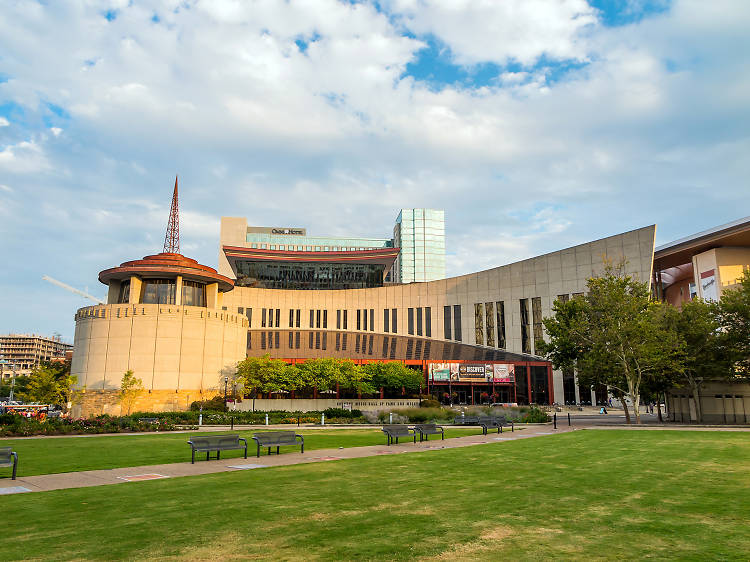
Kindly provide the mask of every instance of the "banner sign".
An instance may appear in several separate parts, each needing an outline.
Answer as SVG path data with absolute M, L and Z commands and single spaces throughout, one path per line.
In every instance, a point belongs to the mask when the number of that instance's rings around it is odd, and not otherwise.
M 429 364 L 429 376 L 432 381 L 437 382 L 445 381 L 460 382 L 491 383 L 514 383 L 514 364 L 496 363 L 492 364 L 486 363 L 450 363 L 433 363 Z

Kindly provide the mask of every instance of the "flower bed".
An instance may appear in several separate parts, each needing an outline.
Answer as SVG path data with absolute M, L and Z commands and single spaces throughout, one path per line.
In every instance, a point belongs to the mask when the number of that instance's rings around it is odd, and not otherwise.
M 43 420 L 26 418 L 20 415 L 10 414 L 5 414 L 0 417 L 0 437 L 13 437 L 43 435 L 66 435 L 139 432 L 173 431 L 179 428 L 174 424 L 164 420 L 160 420 L 155 423 L 142 422 L 131 417 L 115 417 L 104 415 L 85 419 L 57 418 L 48 418 Z

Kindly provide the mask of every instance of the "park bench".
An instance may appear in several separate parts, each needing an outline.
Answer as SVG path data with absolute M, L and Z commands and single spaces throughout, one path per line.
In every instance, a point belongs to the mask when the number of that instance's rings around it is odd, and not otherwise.
M 497 433 L 502 433 L 502 428 L 510 426 L 514 432 L 514 426 L 512 422 L 509 424 L 505 416 L 490 416 L 482 417 L 480 416 L 479 420 L 482 425 L 483 423 L 484 431 L 485 436 L 488 428 L 497 428 Z
M 157 424 L 159 422 L 159 418 L 149 417 L 147 418 L 140 418 L 137 420 L 141 423 Z
M 382 432 L 387 435 L 387 445 L 390 445 L 394 443 L 398 444 L 400 437 L 413 437 L 413 442 L 416 443 L 416 431 L 406 425 L 384 425 L 382 428 Z
M 206 452 L 206 460 L 210 460 L 210 452 L 216 452 L 216 460 L 220 459 L 220 452 L 226 450 L 233 450 L 244 449 L 244 458 L 247 458 L 247 440 L 235 434 L 228 434 L 224 435 L 191 436 L 188 442 L 192 449 L 192 463 L 195 464 L 195 452 Z M 244 442 L 243 446 L 240 442 Z
M 275 431 L 273 432 L 263 432 L 254 434 L 252 438 L 257 444 L 257 452 L 256 456 L 259 457 L 260 453 L 262 447 L 267 447 L 269 456 L 272 452 L 272 447 L 276 447 L 276 454 L 279 454 L 279 446 L 301 445 L 301 453 L 304 453 L 304 439 L 302 435 L 297 434 L 293 431 Z M 299 443 L 296 439 L 299 438 Z
M 16 452 L 12 451 L 11 447 L 2 447 L 0 450 L 0 467 L 12 467 L 12 480 L 16 479 L 17 468 L 18 460 L 18 456 Z
M 414 429 L 419 432 L 420 436 L 420 443 L 424 440 L 428 440 L 430 435 L 437 434 L 441 434 L 441 440 L 444 440 L 444 428 L 433 423 L 427 424 L 418 424 L 414 426 Z

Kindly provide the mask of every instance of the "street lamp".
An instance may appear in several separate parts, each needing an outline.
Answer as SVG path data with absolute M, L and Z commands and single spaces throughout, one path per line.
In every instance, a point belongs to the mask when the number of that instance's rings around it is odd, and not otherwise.
M 227 393 L 228 377 L 225 376 L 224 379 L 225 386 L 224 391 L 224 408 L 225 412 L 228 411 L 227 404 Z

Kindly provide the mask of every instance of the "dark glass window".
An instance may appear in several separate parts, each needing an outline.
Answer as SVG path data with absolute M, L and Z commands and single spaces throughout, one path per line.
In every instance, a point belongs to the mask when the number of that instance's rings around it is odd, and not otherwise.
M 344 330 L 348 329 L 348 312 L 347 310 L 343 310 L 343 328 Z
M 185 306 L 191 306 L 206 307 L 206 296 L 205 285 L 202 283 L 183 280 L 182 287 L 181 303 Z
M 129 303 L 130 293 L 130 280 L 122 282 L 120 286 L 117 303 L 121 304 L 125 304 Z
M 321 326 L 321 310 L 317 310 L 316 313 L 316 328 L 318 328 L 318 330 Z
M 393 333 L 397 333 L 398 329 L 397 314 L 397 310 L 398 309 L 394 308 L 391 311 L 391 332 Z
M 309 323 L 309 327 L 312 328 L 314 327 L 314 310 L 311 309 L 310 312 Z
M 561 302 L 561 303 L 565 303 L 569 301 L 569 295 L 567 294 L 562 294 L 557 296 L 557 300 Z
M 370 309 L 370 331 L 374 331 L 374 309 Z
M 448 340 L 452 340 L 451 321 L 451 306 L 444 306 L 444 339 Z
M 235 285 L 263 288 L 292 289 L 346 289 L 379 287 L 383 286 L 385 264 L 371 264 L 296 262 L 291 263 L 242 260 L 236 260 L 237 280 Z
M 386 333 L 390 331 L 389 328 L 389 309 L 384 309 L 383 322 L 383 332 L 385 332 Z M 385 357 L 385 352 L 384 355 Z
M 323 326 L 322 324 L 323 329 L 327 329 L 327 310 L 323 310 Z
M 289 328 L 294 327 L 294 309 L 290 309 L 289 314 Z
M 522 404 L 529 405 L 527 372 L 527 367 L 516 365 L 515 368 L 515 384 L 516 400 L 519 405 Z
M 484 345 L 484 320 L 483 303 L 475 303 L 475 343 L 478 345 Z
M 497 301 L 496 304 L 497 324 L 498 330 L 498 347 L 504 349 L 506 348 L 506 339 L 505 320 L 504 305 L 504 301 Z
M 408 308 L 407 313 L 407 326 L 408 334 L 410 335 L 414 335 L 414 309 L 412 308 Z
M 341 310 L 339 309 L 336 314 L 336 329 L 341 329 Z
M 535 352 L 539 341 L 543 341 L 543 331 L 542 314 L 541 297 L 534 297 L 532 300 L 532 315 L 533 329 L 535 348 Z
M 276 318 L 275 327 L 279 328 L 280 326 L 280 309 L 276 309 Z
M 575 388 L 575 378 L 574 373 L 572 369 L 563 370 L 563 380 L 564 400 L 566 405 L 576 405 Z
M 520 299 L 520 314 L 521 323 L 520 325 L 521 333 L 522 353 L 531 353 L 530 335 L 529 332 L 530 328 L 529 323 L 528 299 Z
M 462 336 L 461 313 L 461 305 L 453 305 L 454 319 L 453 325 L 454 331 L 454 337 L 455 341 L 462 341 Z
M 530 366 L 531 374 L 532 402 L 538 404 L 549 404 L 548 372 L 547 367 L 543 366 Z
M 175 280 L 169 279 L 146 279 L 142 282 L 140 302 L 144 304 L 175 304 L 176 288 L 176 284 Z
M 296 311 L 296 327 L 298 328 L 300 327 L 300 323 L 301 311 L 302 310 L 298 309 Z
M 363 330 L 365 331 L 367 330 L 368 322 L 368 314 L 367 309 L 363 309 Z
M 425 307 L 424 312 L 425 310 L 425 336 L 427 337 L 431 337 L 431 307 Z
M 486 329 L 486 338 L 487 346 L 494 347 L 495 345 L 495 321 L 494 302 L 488 302 L 484 304 L 485 309 Z
M 252 309 L 247 307 L 245 313 L 248 319 L 248 326 L 251 327 L 252 327 Z
M 357 331 L 360 331 L 361 329 L 361 310 L 359 309 L 357 309 L 357 313 L 356 326 Z
M 420 306 L 416 310 L 416 314 L 417 326 L 416 335 L 421 336 L 423 335 L 423 310 Z
M 262 310 L 262 316 L 261 327 L 266 327 L 266 319 L 267 311 L 264 307 Z

